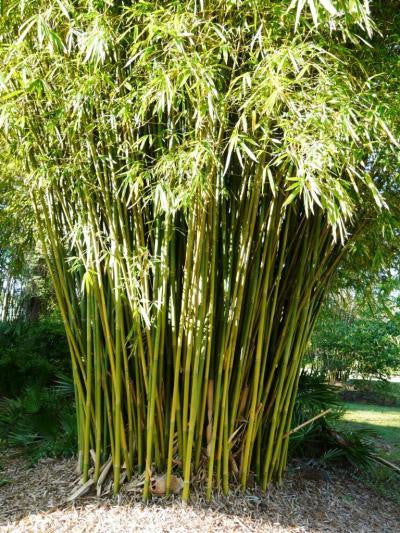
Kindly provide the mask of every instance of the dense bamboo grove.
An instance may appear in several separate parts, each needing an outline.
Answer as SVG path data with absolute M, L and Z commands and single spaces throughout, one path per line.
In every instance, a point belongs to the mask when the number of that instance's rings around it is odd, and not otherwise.
M 281 479 L 288 457 L 288 436 L 302 357 L 326 287 L 345 249 L 344 243 L 364 227 L 363 212 L 385 206 L 370 171 L 378 140 L 384 145 L 392 136 L 375 101 L 380 86 L 369 80 L 375 60 L 374 52 L 360 47 L 355 39 L 346 46 L 341 37 L 349 34 L 353 19 L 338 19 L 337 35 L 329 33 L 326 24 L 314 29 L 316 11 L 302 19 L 283 2 L 73 2 L 43 2 L 41 12 L 9 10 L 5 24 L 2 72 L 2 123 L 6 140 L 24 162 L 40 234 L 66 330 L 72 358 L 78 418 L 80 464 L 84 481 L 88 479 L 91 453 L 94 449 L 94 481 L 98 480 L 103 463 L 112 455 L 115 493 L 119 490 L 122 470 L 129 480 L 137 471 L 145 471 L 144 499 L 149 497 L 151 474 L 166 471 L 168 486 L 173 472 L 184 478 L 183 499 L 188 499 L 190 482 L 197 471 L 206 472 L 208 497 L 216 486 L 226 491 L 234 477 L 245 488 L 253 471 L 263 488 Z M 360 8 L 358 20 L 368 38 L 368 14 Z

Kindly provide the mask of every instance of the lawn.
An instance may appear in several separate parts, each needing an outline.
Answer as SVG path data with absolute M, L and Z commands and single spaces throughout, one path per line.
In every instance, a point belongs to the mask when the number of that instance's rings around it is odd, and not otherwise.
M 347 426 L 356 428 L 361 427 L 369 428 L 373 430 L 377 433 L 377 442 L 381 444 L 392 458 L 400 460 L 400 407 L 387 407 L 374 405 L 351 403 L 345 404 L 347 410 L 343 418 L 347 422 Z
M 400 407 L 387 407 L 375 405 L 352 403 L 345 404 L 347 410 L 343 418 L 340 422 L 340 427 L 344 429 L 350 429 L 367 428 L 374 431 L 372 438 L 380 456 L 400 466 Z M 383 466 L 374 464 L 367 470 L 359 473 L 359 478 L 371 488 L 387 497 L 400 503 L 400 475 Z

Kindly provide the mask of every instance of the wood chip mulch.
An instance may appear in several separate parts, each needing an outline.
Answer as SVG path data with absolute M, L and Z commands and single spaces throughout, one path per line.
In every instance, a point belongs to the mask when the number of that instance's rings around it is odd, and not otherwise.
M 331 475 L 329 479 L 307 475 L 305 471 L 292 467 L 288 472 L 282 487 L 271 486 L 265 494 L 255 488 L 244 492 L 234 491 L 227 497 L 217 496 L 207 505 L 202 493 L 195 493 L 190 504 L 185 506 L 178 497 L 170 499 L 156 497 L 147 506 L 141 502 L 140 495 L 123 489 L 118 499 L 107 496 L 99 498 L 90 493 L 71 503 L 65 502 L 76 487 L 75 459 L 44 459 L 34 467 L 27 468 L 26 462 L 20 457 L 1 454 L 0 461 L 2 466 L 1 479 L 9 481 L 0 487 L 0 531 L 17 533 L 44 532 L 183 532 L 187 531 L 212 532 L 274 532 L 278 533 L 307 532 L 379 533 L 400 532 L 400 510 L 396 504 L 385 500 L 373 493 L 344 473 Z

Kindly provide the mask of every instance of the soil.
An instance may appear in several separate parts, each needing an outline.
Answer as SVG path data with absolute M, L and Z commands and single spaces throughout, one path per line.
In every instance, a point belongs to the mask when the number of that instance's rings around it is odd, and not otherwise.
M 23 457 L 7 454 L 0 455 L 0 480 L 4 481 L 0 489 L 0 531 L 17 533 L 44 532 L 183 532 L 187 531 L 212 532 L 242 531 L 287 533 L 292 532 L 334 533 L 400 532 L 400 510 L 395 504 L 378 496 L 367 489 L 347 472 L 327 473 L 303 464 L 291 465 L 281 487 L 272 486 L 264 493 L 255 487 L 246 491 L 234 490 L 226 497 L 216 494 L 210 503 L 206 503 L 202 489 L 194 486 L 190 504 L 184 505 L 178 496 L 170 498 L 156 497 L 148 504 L 142 503 L 140 492 L 133 489 L 135 482 L 124 485 L 118 498 L 114 498 L 109 494 L 97 498 L 95 489 L 71 503 L 66 500 L 77 488 L 76 460 L 72 459 L 44 459 L 33 467 L 29 467 Z

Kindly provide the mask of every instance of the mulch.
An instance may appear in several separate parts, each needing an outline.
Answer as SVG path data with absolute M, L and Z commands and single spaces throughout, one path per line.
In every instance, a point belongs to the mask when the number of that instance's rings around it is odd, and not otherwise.
M 292 465 L 288 470 L 282 487 L 271 486 L 265 494 L 255 487 L 246 491 L 234 490 L 226 497 L 217 494 L 210 504 L 206 503 L 202 489 L 194 490 L 190 504 L 184 505 L 178 496 L 170 498 L 156 497 L 148 504 L 142 503 L 139 492 L 128 492 L 129 485 L 124 485 L 118 498 L 109 495 L 97 497 L 94 491 L 70 503 L 66 500 L 76 488 L 77 475 L 75 469 L 76 463 L 74 459 L 43 459 L 35 467 L 29 467 L 23 457 L 7 454 L 0 455 L 1 478 L 9 481 L 0 487 L 0 531 L 17 533 L 44 532 L 183 532 L 187 531 L 216 532 L 274 532 L 278 533 L 307 532 L 364 533 L 375 532 L 400 532 L 400 510 L 397 505 L 375 494 L 351 477 L 348 472 L 339 472 L 326 477 L 303 465 Z

